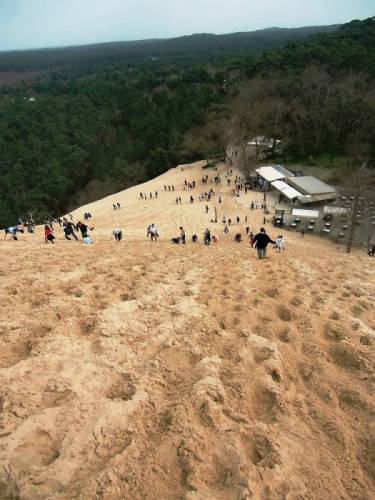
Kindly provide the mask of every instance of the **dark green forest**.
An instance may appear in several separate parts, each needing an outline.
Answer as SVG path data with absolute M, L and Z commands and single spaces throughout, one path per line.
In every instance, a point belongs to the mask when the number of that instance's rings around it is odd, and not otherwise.
M 17 217 L 24 216 L 32 209 L 37 219 L 47 215 L 57 216 L 74 206 L 76 202 L 109 194 L 157 175 L 177 164 L 215 156 L 222 156 L 228 141 L 241 141 L 260 134 L 282 140 L 282 151 L 271 151 L 271 155 L 294 159 L 360 155 L 370 160 L 374 158 L 375 100 L 374 86 L 375 68 L 375 18 L 362 21 L 354 21 L 335 30 L 321 33 L 263 52 L 234 48 L 215 49 L 215 55 L 191 47 L 183 54 L 171 51 L 154 57 L 140 54 L 110 58 L 98 58 L 90 62 L 66 64 L 60 67 L 51 62 L 51 68 L 32 79 L 0 87 L 0 226 L 13 223 Z M 12 61 L 0 56 L 1 71 L 12 71 L 25 55 Z

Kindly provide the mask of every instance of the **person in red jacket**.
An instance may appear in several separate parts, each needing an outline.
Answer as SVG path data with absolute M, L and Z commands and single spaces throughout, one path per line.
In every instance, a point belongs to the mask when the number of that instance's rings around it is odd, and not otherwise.
M 45 241 L 47 244 L 50 243 L 54 244 L 54 240 L 55 238 L 54 233 L 52 229 L 49 225 L 45 225 Z

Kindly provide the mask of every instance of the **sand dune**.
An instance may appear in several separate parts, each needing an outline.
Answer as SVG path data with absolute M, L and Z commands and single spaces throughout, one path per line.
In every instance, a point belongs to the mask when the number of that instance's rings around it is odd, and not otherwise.
M 22 235 L 19 242 L 1 241 L 0 362 L 0 498 L 49 499 L 155 499 L 327 499 L 369 499 L 375 496 L 374 341 L 374 261 L 356 251 L 349 256 L 332 244 L 313 237 L 287 234 L 287 251 L 277 255 L 270 247 L 268 260 L 259 261 L 248 243 L 233 244 L 234 231 L 248 226 L 256 231 L 264 219 L 261 210 L 249 211 L 249 201 L 262 196 L 251 192 L 236 199 L 223 183 L 218 188 L 206 216 L 203 202 L 188 203 L 191 192 L 183 190 L 184 179 L 198 181 L 193 196 L 197 198 L 201 190 L 202 163 L 175 168 L 156 179 L 81 208 L 73 213 L 76 222 L 87 210 L 93 214 L 93 246 L 66 241 L 58 230 L 56 245 L 43 245 L 43 234 Z M 240 217 L 242 222 L 225 237 L 222 224 L 210 223 L 215 205 L 219 216 Z M 220 237 L 219 243 L 208 248 L 200 242 L 207 226 Z M 146 240 L 146 226 L 155 221 L 162 237 L 156 244 Z M 179 224 L 186 228 L 188 245 L 171 245 L 169 239 L 178 234 Z M 110 239 L 113 227 L 122 227 L 125 239 L 119 244 Z M 138 193 L 158 190 L 158 199 L 141 201 Z M 201 239 L 196 246 L 189 241 L 194 232 Z M 175 185 L 175 192 L 164 192 L 163 185 Z M 119 201 L 124 208 L 114 211 L 111 204 Z M 178 194 L 184 200 L 180 207 L 174 203 Z M 267 223 L 271 236 L 276 236 L 274 229 Z M 224 202 L 219 206 L 217 199 L 220 193 Z

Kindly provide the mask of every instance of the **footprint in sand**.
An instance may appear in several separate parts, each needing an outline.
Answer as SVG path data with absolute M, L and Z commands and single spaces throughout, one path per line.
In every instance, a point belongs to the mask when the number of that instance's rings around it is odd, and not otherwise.
M 53 463 L 59 456 L 58 448 L 49 433 L 40 429 L 38 429 L 31 432 L 15 450 L 11 462 L 12 466 L 16 469 L 24 472 L 28 471 L 34 467 L 39 466 L 45 467 Z

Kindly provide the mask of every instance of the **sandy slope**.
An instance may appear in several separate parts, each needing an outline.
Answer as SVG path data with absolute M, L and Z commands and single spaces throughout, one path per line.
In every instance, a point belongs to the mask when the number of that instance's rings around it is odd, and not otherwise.
M 330 244 L 311 237 L 287 234 L 287 251 L 280 255 L 270 252 L 270 259 L 259 262 L 248 244 L 234 245 L 232 232 L 224 240 L 221 225 L 210 224 L 212 213 L 205 215 L 204 202 L 190 204 L 182 187 L 184 178 L 200 180 L 200 165 L 174 170 L 149 183 L 81 208 L 74 214 L 75 220 L 87 210 L 93 212 L 95 246 L 64 241 L 60 232 L 55 247 L 42 245 L 41 234 L 26 235 L 17 243 L 0 241 L 1 308 L 0 345 L 0 498 L 53 499 L 187 498 L 194 499 L 369 499 L 375 496 L 374 341 L 374 262 L 362 254 L 347 255 Z M 264 214 L 247 208 L 255 193 L 235 199 L 228 188 L 221 186 L 223 202 L 218 215 L 249 217 L 249 227 L 257 229 Z M 220 235 L 220 244 L 207 248 L 201 245 L 174 246 L 168 240 L 183 223 L 189 238 L 194 231 L 200 236 L 207 225 Z M 144 239 L 147 225 L 153 221 L 158 225 L 163 239 L 155 245 Z M 118 225 L 124 229 L 125 241 L 118 244 L 110 240 L 111 230 Z M 138 191 L 159 190 L 159 199 L 141 202 Z M 175 184 L 176 193 L 163 193 L 163 184 Z M 120 201 L 125 208 L 114 212 L 112 202 Z M 183 206 L 175 207 L 175 195 L 183 197 Z

